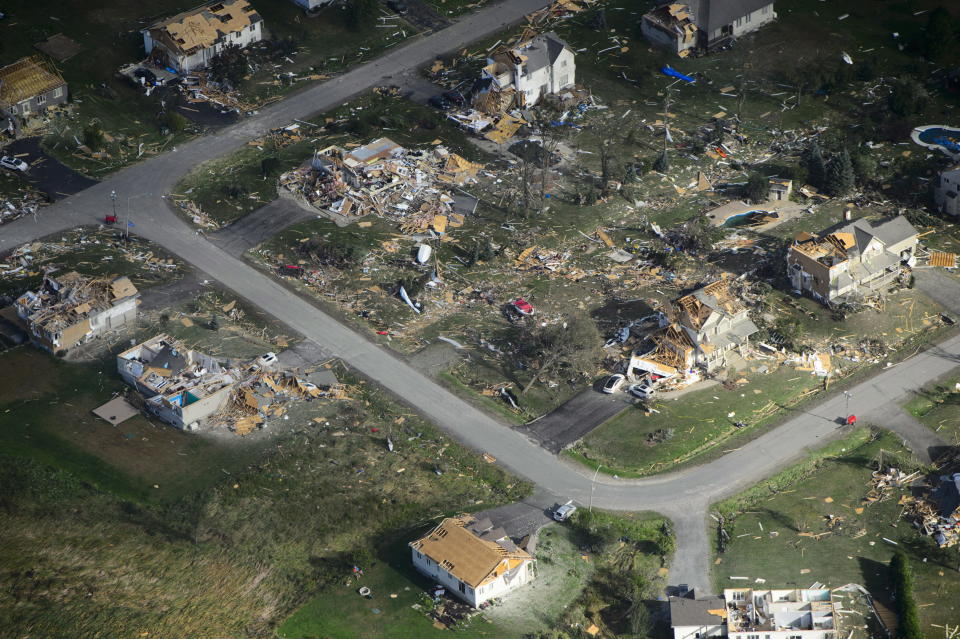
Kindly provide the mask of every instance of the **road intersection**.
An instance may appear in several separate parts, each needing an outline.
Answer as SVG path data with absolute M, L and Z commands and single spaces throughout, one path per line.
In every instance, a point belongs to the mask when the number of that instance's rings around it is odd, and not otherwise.
M 537 495 L 560 496 L 611 510 L 655 510 L 673 519 L 678 543 L 669 581 L 689 584 L 702 593 L 711 591 L 707 509 L 711 503 L 742 490 L 802 459 L 809 451 L 838 436 L 837 417 L 844 411 L 843 396 L 829 397 L 758 438 L 706 465 L 635 481 L 601 475 L 593 482 L 592 472 L 563 457 L 551 454 L 502 422 L 449 391 L 390 352 L 348 328 L 312 304 L 199 234 L 175 213 L 164 197 L 189 170 L 204 162 L 228 154 L 268 130 L 334 107 L 377 85 L 401 82 L 400 78 L 436 56 L 497 31 L 543 5 L 543 0 L 513 0 L 480 10 L 441 31 L 415 41 L 335 79 L 293 95 L 249 119 L 113 174 L 98 184 L 43 210 L 37 219 L 23 218 L 0 228 L 0 256 L 22 244 L 71 228 L 98 223 L 109 206 L 109 193 L 115 189 L 122 199 L 136 195 L 133 232 L 154 242 L 260 308 L 377 383 L 468 446 L 494 455 L 503 466 L 541 487 Z M 960 360 L 960 337 L 955 337 L 890 368 L 851 389 L 850 411 L 881 424 L 910 393 L 954 368 Z M 940 444 L 935 437 L 924 438 L 908 418 L 889 425 L 924 455 Z

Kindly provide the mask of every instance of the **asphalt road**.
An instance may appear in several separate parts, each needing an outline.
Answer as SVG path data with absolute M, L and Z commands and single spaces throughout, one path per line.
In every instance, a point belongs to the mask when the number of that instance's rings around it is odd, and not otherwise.
M 504 467 L 561 497 L 613 510 L 656 510 L 674 520 L 679 545 L 670 578 L 672 583 L 688 583 L 702 593 L 710 591 L 706 512 L 709 503 L 740 491 L 791 464 L 839 433 L 835 421 L 844 411 L 844 397 L 833 396 L 746 445 L 709 464 L 679 472 L 641 480 L 621 480 L 601 475 L 594 484 L 588 470 L 551 454 L 516 431 L 449 392 L 393 354 L 346 327 L 193 230 L 167 206 L 162 196 L 193 166 L 232 151 L 266 130 L 338 105 L 354 95 L 429 60 L 438 53 L 458 48 L 541 6 L 544 0 L 513 0 L 472 14 L 442 31 L 392 51 L 389 58 L 374 61 L 336 79 L 294 95 L 252 118 L 118 173 L 80 193 L 44 210 L 37 221 L 27 217 L 4 226 L 0 235 L 0 255 L 21 244 L 58 231 L 99 220 L 110 205 L 108 194 L 115 188 L 121 201 L 132 196 L 134 232 L 157 243 L 317 344 L 325 352 L 339 357 L 470 447 L 493 454 Z M 852 389 L 851 412 L 883 418 L 886 408 L 898 405 L 909 393 L 954 368 L 960 361 L 960 336 L 888 369 Z
M 578 441 L 595 429 L 630 406 L 629 395 L 623 392 L 611 395 L 600 392 L 594 386 L 583 390 L 556 409 L 534 422 L 522 426 L 517 429 L 536 441 L 549 451 L 556 454 Z

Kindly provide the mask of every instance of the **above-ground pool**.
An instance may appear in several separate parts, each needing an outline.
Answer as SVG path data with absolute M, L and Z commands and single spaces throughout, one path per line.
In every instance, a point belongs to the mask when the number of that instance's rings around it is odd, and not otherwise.
M 916 143 L 927 148 L 936 149 L 941 151 L 953 158 L 960 157 L 960 129 L 948 127 L 943 125 L 930 125 L 915 128 L 911 135 L 912 140 Z
M 764 217 L 769 216 L 774 218 L 778 217 L 778 213 L 761 210 L 752 210 L 746 212 L 732 215 L 726 218 L 722 224 L 723 227 L 735 227 L 751 225 Z

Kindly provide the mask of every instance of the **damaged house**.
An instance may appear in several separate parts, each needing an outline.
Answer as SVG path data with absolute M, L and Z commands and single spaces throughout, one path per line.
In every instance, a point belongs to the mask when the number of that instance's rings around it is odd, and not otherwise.
M 533 557 L 514 543 L 502 528 L 494 528 L 489 519 L 477 520 L 471 516 L 445 519 L 425 536 L 410 543 L 413 565 L 422 573 L 449 589 L 450 593 L 475 607 L 495 597 L 500 597 L 534 579 Z
M 903 263 L 912 264 L 919 234 L 904 216 L 899 216 L 874 225 L 863 219 L 844 222 L 817 235 L 804 232 L 797 235 L 787 254 L 788 277 L 794 289 L 808 293 L 821 302 L 832 303 L 854 294 L 875 294 L 884 292 L 898 277 Z
M 676 321 L 670 322 L 664 319 L 661 328 L 649 336 L 655 347 L 650 352 L 631 358 L 630 367 L 631 375 L 635 370 L 644 371 L 663 377 L 686 376 L 690 382 L 698 378 L 695 368 L 712 373 L 726 366 L 728 353 L 747 344 L 750 336 L 760 330 L 749 317 L 747 308 L 731 288 L 731 278 L 725 277 L 676 300 L 673 304 Z
M 488 58 L 480 79 L 474 88 L 478 100 L 489 100 L 488 93 L 493 93 L 503 107 L 500 112 L 512 107 L 522 108 L 535 105 L 545 96 L 558 93 L 562 90 L 573 87 L 575 82 L 575 54 L 568 44 L 553 32 L 548 32 L 516 46 L 499 52 Z
M 0 69 L 0 128 L 16 136 L 32 116 L 40 114 L 50 107 L 65 103 L 68 98 L 68 88 L 66 82 L 53 66 L 37 56 L 22 59 Z
M 186 348 L 178 341 L 165 334 L 160 334 L 119 354 L 117 358 L 117 369 L 122 378 L 141 395 L 146 410 L 165 422 L 179 429 L 194 429 L 195 425 L 225 407 L 239 379 L 238 370 L 224 368 L 212 357 Z
M 136 318 L 139 293 L 128 277 L 108 278 L 87 278 L 73 271 L 57 276 L 46 274 L 41 287 L 37 292 L 26 292 L 15 301 L 14 306 L 18 319 L 36 344 L 51 352 L 59 354 L 110 331 L 120 329 L 133 324 Z
M 312 159 L 300 167 L 280 176 L 279 183 L 283 189 L 313 206 L 334 215 L 350 219 L 370 214 L 422 223 L 423 228 L 432 225 L 437 232 L 462 225 L 466 216 L 475 210 L 477 199 L 463 195 L 462 190 L 452 188 L 476 181 L 481 164 L 473 163 L 441 146 L 424 149 L 406 149 L 388 138 L 379 138 L 366 145 L 351 149 L 332 146 L 316 152 Z
M 142 31 L 145 51 L 149 57 L 157 63 L 171 68 L 180 73 L 185 73 L 208 66 L 211 60 L 219 54 L 223 48 L 231 45 L 243 48 L 264 38 L 263 19 L 246 0 L 218 0 L 200 6 L 172 17 L 157 22 Z
M 827 589 L 790 589 L 756 590 L 745 588 L 741 589 L 726 589 L 723 596 L 726 601 L 726 636 L 732 639 L 751 639 L 761 633 L 770 633 L 772 637 L 787 639 L 838 639 L 837 628 L 838 615 L 831 591 Z
M 652 44 L 667 49 L 684 57 L 697 50 L 709 51 L 731 44 L 735 39 L 758 29 L 777 18 L 772 0 L 687 0 L 682 2 L 672 1 L 664 2 L 642 17 L 641 33 Z
M 960 166 L 956 166 L 941 172 L 934 186 L 934 199 L 937 210 L 955 216 L 960 216 Z

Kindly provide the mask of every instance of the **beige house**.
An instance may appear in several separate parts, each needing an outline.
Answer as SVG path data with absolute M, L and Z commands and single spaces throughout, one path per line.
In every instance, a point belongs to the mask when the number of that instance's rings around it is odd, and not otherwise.
M 35 292 L 27 292 L 16 299 L 14 306 L 18 319 L 36 344 L 56 354 L 65 353 L 76 346 L 96 338 L 112 330 L 119 330 L 135 323 L 139 293 L 128 277 L 106 278 L 88 278 L 73 271 L 57 276 L 47 273 L 39 290 Z
M 142 31 L 145 51 L 155 61 L 183 73 L 206 67 L 226 46 L 234 45 L 243 48 L 264 38 L 263 19 L 246 0 L 217 0 L 157 22 Z
M 683 57 L 698 49 L 709 51 L 731 43 L 737 38 L 756 30 L 776 19 L 773 0 L 667 0 L 643 16 L 641 23 L 641 34 L 655 46 L 667 49 Z
M 238 372 L 221 366 L 213 357 L 187 348 L 181 343 L 165 334 L 160 334 L 119 354 L 117 358 L 117 369 L 122 378 L 137 390 L 143 399 L 145 409 L 167 423 L 181 429 L 189 429 L 226 405 L 239 379 Z
M 854 294 L 872 294 L 884 292 L 899 275 L 902 263 L 912 263 L 918 240 L 917 231 L 904 216 L 899 216 L 874 225 L 863 219 L 842 223 L 817 235 L 804 232 L 797 235 L 787 254 L 788 277 L 794 289 L 807 293 L 823 303 L 835 302 Z
M 422 573 L 444 586 L 454 595 L 475 607 L 492 598 L 502 596 L 534 579 L 533 557 L 523 549 L 517 547 L 502 528 L 494 528 L 489 519 L 480 520 L 467 516 L 445 519 L 425 536 L 410 543 L 413 564 Z
M 510 49 L 496 54 L 487 59 L 487 66 L 483 67 L 479 89 L 480 93 L 491 91 L 505 93 L 516 92 L 515 104 L 520 107 L 536 105 L 544 96 L 558 93 L 564 89 L 573 87 L 575 82 L 575 54 L 566 42 L 553 32 L 548 32 Z

